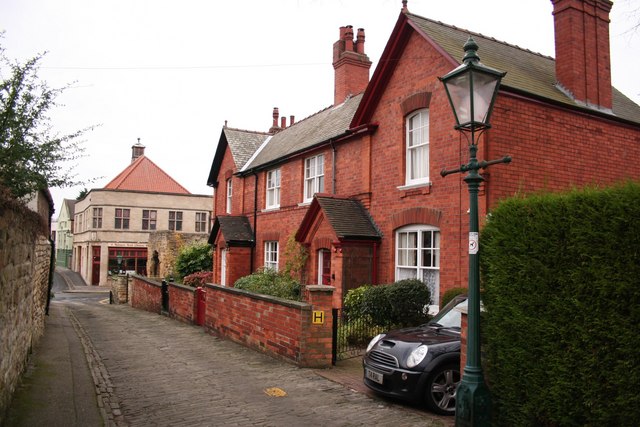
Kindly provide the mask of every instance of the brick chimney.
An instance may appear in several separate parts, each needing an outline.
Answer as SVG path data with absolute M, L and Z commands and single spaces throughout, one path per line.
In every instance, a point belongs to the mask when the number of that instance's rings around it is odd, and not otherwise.
M 135 162 L 138 158 L 144 156 L 144 152 L 146 147 L 140 143 L 140 138 L 137 138 L 137 143 L 132 146 L 132 152 L 131 163 Z
M 593 107 L 605 110 L 612 110 L 612 97 L 609 34 L 609 13 L 613 3 L 608 0 L 551 0 L 553 4 L 554 25 L 555 29 L 556 72 L 557 84 L 559 88 L 570 95 L 578 102 Z
M 334 105 L 342 104 L 349 95 L 354 95 L 364 91 L 369 81 L 369 70 L 372 64 L 365 52 L 364 48 L 365 36 L 364 29 L 358 29 L 356 41 L 354 42 L 353 26 L 340 27 L 340 33 L 339 40 L 333 44 L 333 65 L 335 72 L 334 101 Z

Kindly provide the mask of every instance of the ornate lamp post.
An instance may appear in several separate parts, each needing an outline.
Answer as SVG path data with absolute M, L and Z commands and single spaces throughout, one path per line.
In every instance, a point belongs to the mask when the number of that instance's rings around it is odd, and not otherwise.
M 456 393 L 456 426 L 490 426 L 490 395 L 483 378 L 480 356 L 480 314 L 478 224 L 478 195 L 479 187 L 484 178 L 478 173 L 478 169 L 483 169 L 493 164 L 510 162 L 511 158 L 507 155 L 501 159 L 490 161 L 478 161 L 476 155 L 477 151 L 476 132 L 482 132 L 490 127 L 489 121 L 501 79 L 506 73 L 484 66 L 479 60 L 477 53 L 478 45 L 470 36 L 464 46 L 465 56 L 461 65 L 440 79 L 443 83 L 456 120 L 456 129 L 470 134 L 469 148 L 470 154 L 469 162 L 456 169 L 440 171 L 443 177 L 455 173 L 468 172 L 464 179 L 467 184 L 470 198 L 469 221 L 469 260 L 467 356 L 462 378 Z

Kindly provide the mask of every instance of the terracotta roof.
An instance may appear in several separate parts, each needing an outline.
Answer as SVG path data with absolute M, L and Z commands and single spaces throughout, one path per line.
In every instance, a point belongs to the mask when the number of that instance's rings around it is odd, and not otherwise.
M 247 217 L 243 216 L 217 216 L 211 231 L 208 243 L 213 245 L 215 243 L 215 239 L 219 231 L 221 232 L 227 246 L 239 246 L 250 247 L 254 246 L 255 242 L 251 226 Z
M 508 73 L 502 81 L 501 86 L 558 102 L 594 111 L 576 102 L 556 87 L 555 64 L 555 59 L 489 37 L 408 13 L 407 17 L 410 24 L 421 33 L 432 40 L 439 46 L 455 61 L 460 64 L 464 54 L 463 46 L 470 34 L 479 45 L 478 54 L 482 63 L 491 67 Z M 618 117 L 640 124 L 640 107 L 613 87 L 613 114 Z
M 172 178 L 158 166 L 145 156 L 141 156 L 132 163 L 103 188 L 105 189 L 118 190 L 140 191 L 158 193 L 192 194 Z
M 248 163 L 244 166 L 243 171 L 250 170 L 283 159 L 329 140 L 346 134 L 354 114 L 362 98 L 362 93 L 348 99 L 343 103 L 336 106 L 332 106 L 302 120 L 272 136 Z

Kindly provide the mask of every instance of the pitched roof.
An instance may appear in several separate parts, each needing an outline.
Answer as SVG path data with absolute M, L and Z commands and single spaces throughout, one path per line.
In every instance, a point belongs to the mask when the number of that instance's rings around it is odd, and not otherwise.
M 300 241 L 304 240 L 305 236 L 312 228 L 312 224 L 319 214 L 322 213 L 333 229 L 337 237 L 341 240 L 380 240 L 382 235 L 366 208 L 357 200 L 332 195 L 320 194 L 316 194 L 306 214 L 296 235 L 296 239 Z
M 68 199 L 64 198 L 62 203 L 64 207 L 65 203 L 66 204 L 70 217 L 73 218 L 75 212 L 74 212 L 77 201 L 72 199 Z
M 250 247 L 254 246 L 255 242 L 251 226 L 247 217 L 243 216 L 216 216 L 209 238 L 208 243 L 213 245 L 215 243 L 215 239 L 219 231 L 221 232 L 227 246 L 237 246 Z
M 158 193 L 192 194 L 182 186 L 153 162 L 144 155 L 138 158 L 126 168 L 104 187 L 104 189 L 119 190 L 140 191 Z
M 398 57 L 402 52 L 412 29 L 416 31 L 452 62 L 452 69 L 460 64 L 464 55 L 463 47 L 470 34 L 479 45 L 478 54 L 483 64 L 507 73 L 501 83 L 501 90 L 515 92 L 592 112 L 596 111 L 578 102 L 556 87 L 555 62 L 553 58 L 473 32 L 455 27 L 410 13 L 401 13 L 388 43 L 371 80 L 360 109 L 356 114 L 353 126 L 366 122 L 367 118 L 375 107 L 379 95 L 375 93 L 393 71 L 397 62 L 389 59 Z M 640 107 L 616 89 L 612 87 L 613 101 L 612 111 L 614 116 L 631 122 L 640 123 Z
M 268 133 L 244 130 L 223 127 L 216 150 L 207 182 L 211 186 L 217 186 L 217 179 L 227 146 L 229 147 L 237 170 L 241 169 L 256 151 L 270 136 Z
M 362 94 L 351 97 L 341 104 L 327 108 L 298 122 L 291 126 L 277 133 L 267 140 L 263 145 L 242 169 L 242 172 L 268 165 L 291 156 L 335 138 L 346 135 L 353 116 L 362 98 Z

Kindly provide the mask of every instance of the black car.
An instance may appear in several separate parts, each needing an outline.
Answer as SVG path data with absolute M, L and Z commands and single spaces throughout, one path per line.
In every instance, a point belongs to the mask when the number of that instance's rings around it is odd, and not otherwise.
M 460 353 L 461 313 L 458 308 L 467 307 L 467 297 L 462 295 L 456 297 L 444 307 L 432 320 L 422 326 L 394 330 L 377 336 L 372 339 L 363 358 L 364 372 L 364 382 L 367 387 L 382 395 L 425 404 L 432 411 L 440 414 L 451 415 L 455 413 L 455 406 L 456 389 L 460 381 Z

